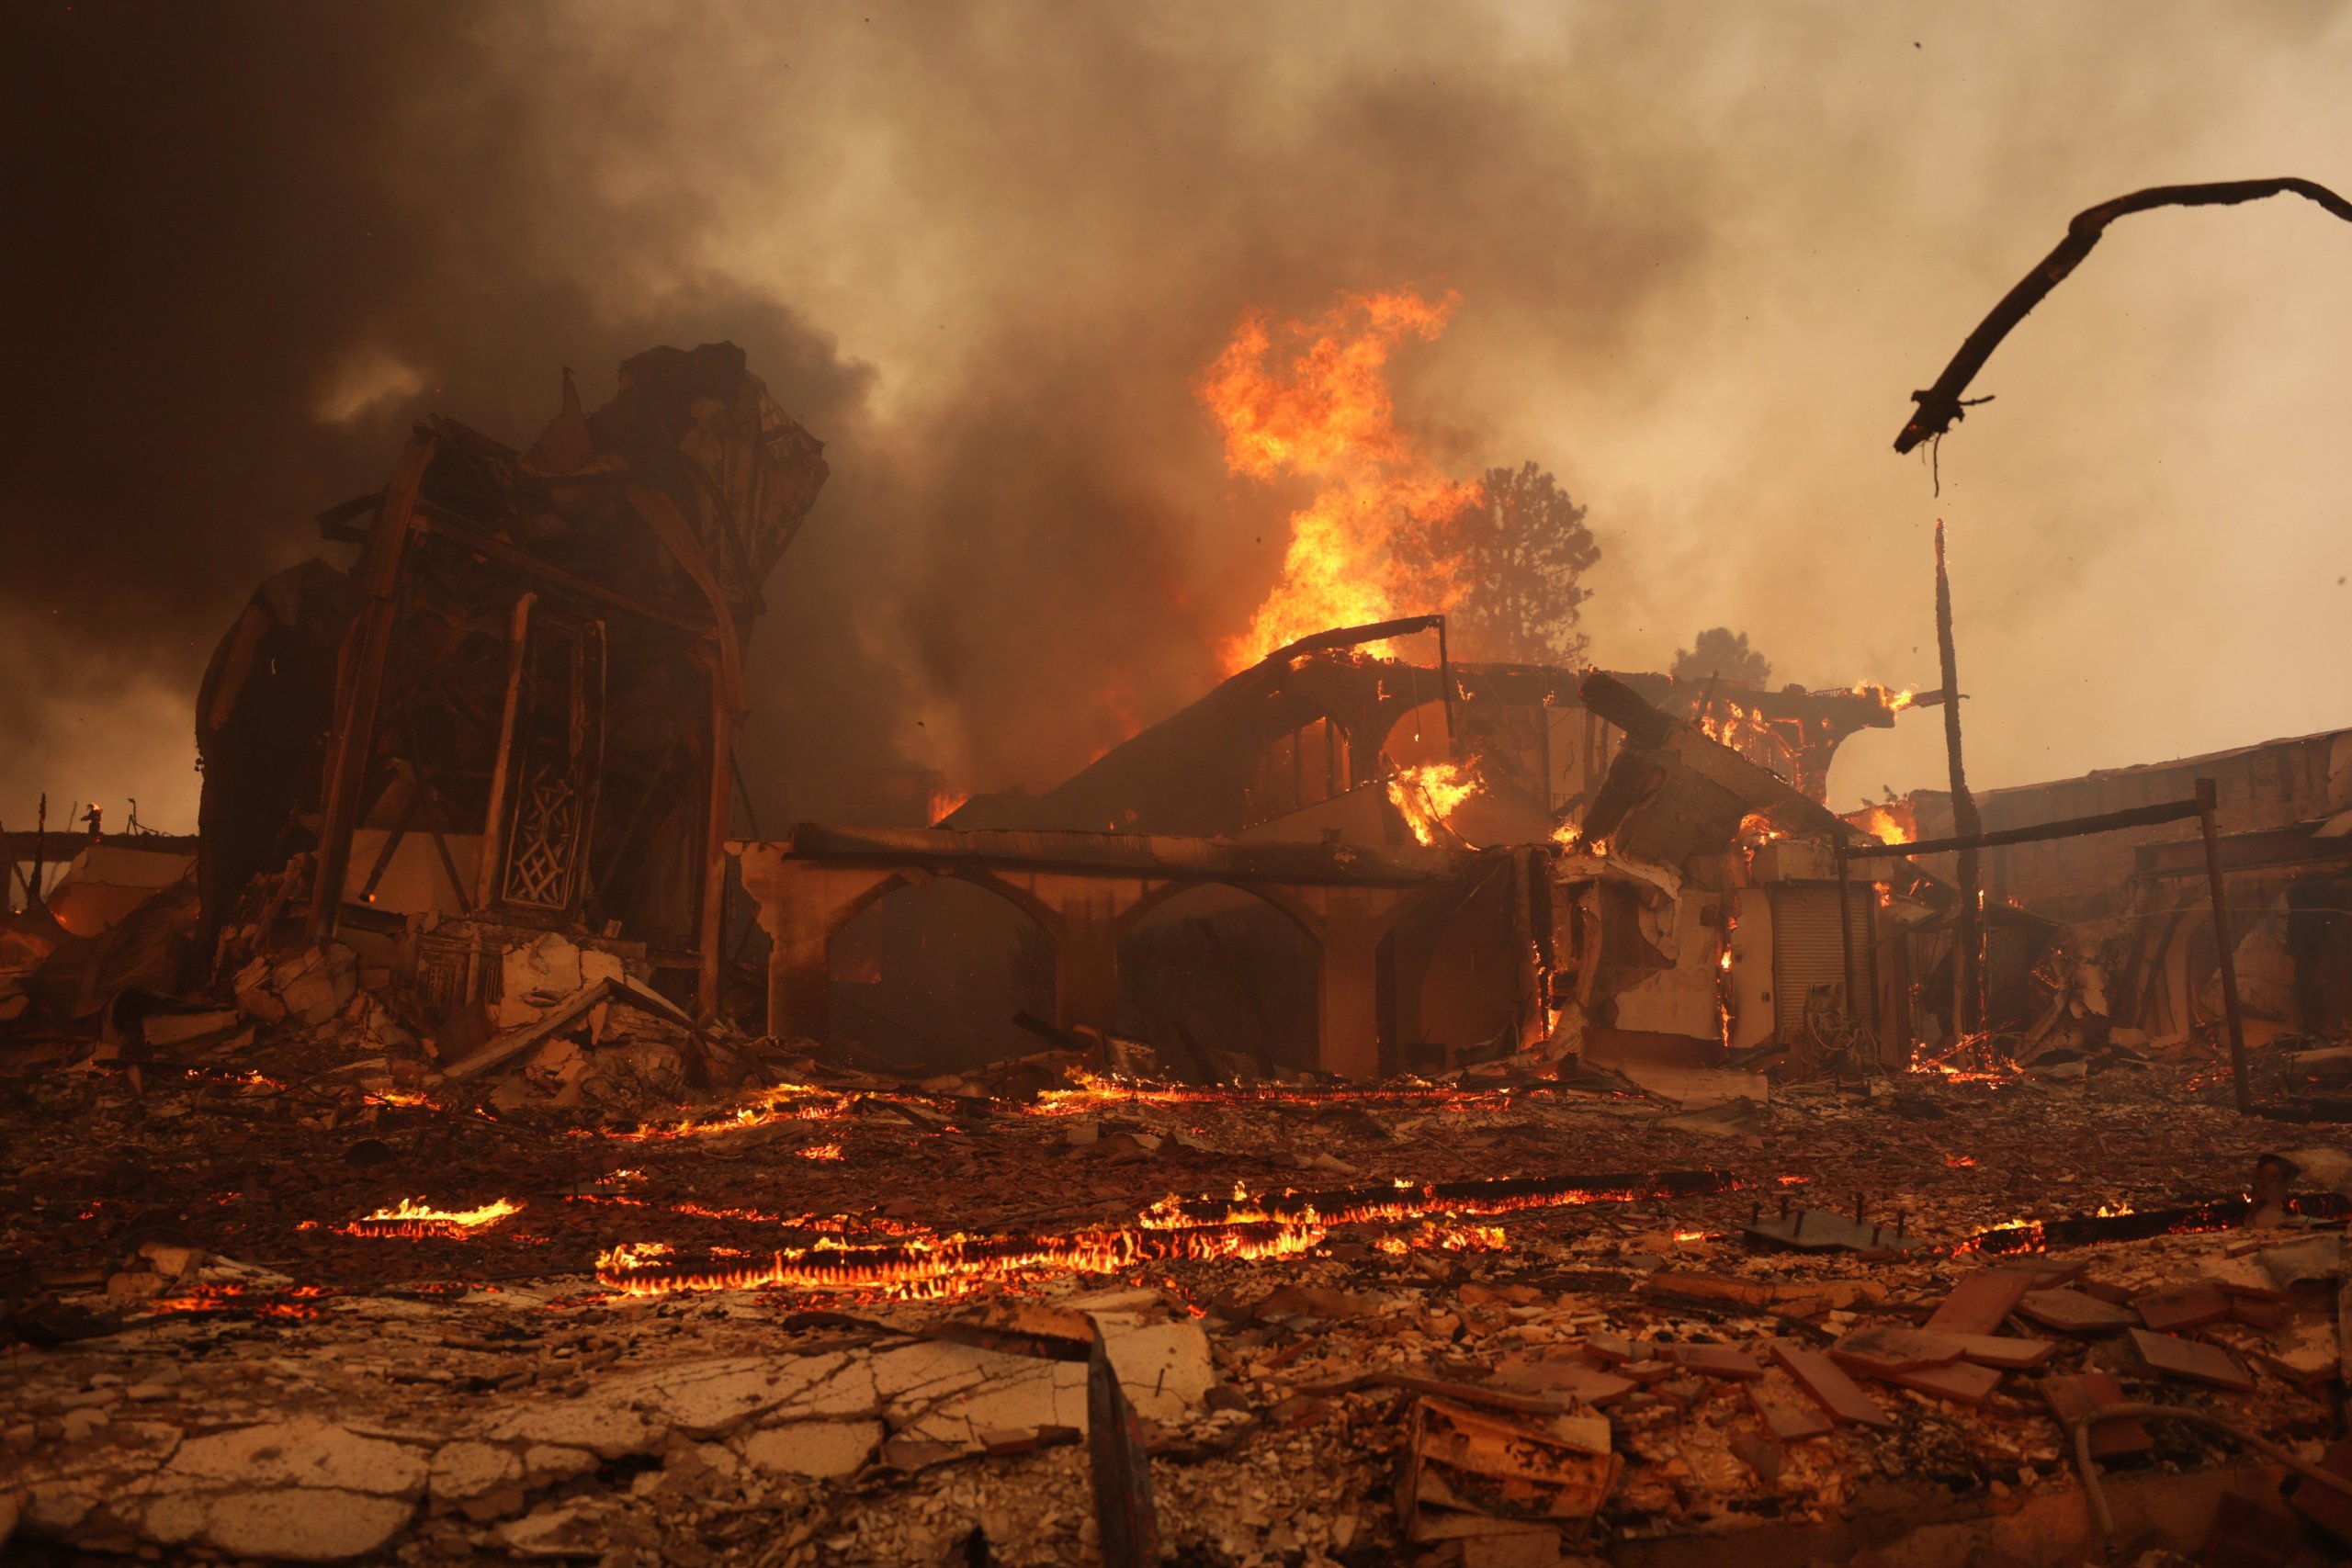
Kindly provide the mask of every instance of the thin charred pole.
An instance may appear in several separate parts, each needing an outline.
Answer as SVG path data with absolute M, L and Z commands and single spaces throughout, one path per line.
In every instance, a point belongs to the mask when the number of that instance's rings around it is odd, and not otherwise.
M 1973 838 L 1983 832 L 1980 815 L 1965 781 L 1951 607 L 1943 523 L 1937 521 L 1934 536 L 1937 633 L 1944 700 L 1942 704 L 1955 837 Z M 1982 949 L 1979 851 L 1970 845 L 1958 851 L 1956 871 L 1960 897 L 1954 925 L 1952 1018 L 1955 1037 L 1964 1039 L 1982 1026 L 1980 1001 Z
M 2217 950 L 2236 1109 L 2243 1115 L 2253 1113 L 2253 1107 L 2234 959 L 2234 939 L 2228 908 L 2217 827 L 2218 785 L 2212 777 L 2195 780 L 2196 800 L 2207 868 L 2211 918 Z

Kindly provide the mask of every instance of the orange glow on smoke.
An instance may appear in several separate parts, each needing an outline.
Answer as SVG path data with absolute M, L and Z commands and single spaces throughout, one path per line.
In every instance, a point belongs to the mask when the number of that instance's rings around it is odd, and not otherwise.
M 1456 838 L 1446 825 L 1453 813 L 1480 789 L 1477 780 L 1464 766 L 1445 761 L 1400 770 L 1386 781 L 1388 797 L 1406 820 L 1419 843 L 1431 847 L 1440 842 L 1441 837 Z
M 343 1234 L 358 1236 L 392 1236 L 413 1238 L 458 1238 L 494 1224 L 520 1211 L 520 1205 L 503 1198 L 470 1210 L 447 1211 L 432 1208 L 421 1197 L 384 1208 L 340 1228 Z
M 1393 350 L 1407 338 L 1436 339 L 1459 299 L 1451 293 L 1432 303 L 1408 288 L 1370 295 L 1349 294 L 1317 320 L 1272 324 L 1262 311 L 1248 314 L 1199 384 L 1198 394 L 1224 437 L 1228 471 L 1263 481 L 1295 474 L 1318 481 L 1317 497 L 1291 518 L 1282 580 L 1257 610 L 1247 631 L 1221 649 L 1225 671 L 1236 672 L 1291 641 L 1328 628 L 1452 609 L 1468 588 L 1460 552 L 1451 536 L 1458 517 L 1483 498 L 1480 486 L 1446 478 L 1397 427 L 1385 367 Z

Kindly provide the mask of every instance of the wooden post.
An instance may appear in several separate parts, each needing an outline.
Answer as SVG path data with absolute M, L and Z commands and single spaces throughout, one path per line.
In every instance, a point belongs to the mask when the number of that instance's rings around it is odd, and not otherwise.
M 511 615 L 510 638 L 501 732 L 495 755 L 476 874 L 473 908 L 487 908 L 497 901 L 504 849 L 505 806 L 512 781 L 514 738 L 520 716 L 520 698 L 526 670 L 529 626 L 536 601 L 535 592 L 526 591 L 517 597 Z
M 710 750 L 702 894 L 701 935 L 696 998 L 696 1021 L 707 1024 L 718 1016 L 720 989 L 721 944 L 727 871 L 726 847 L 731 826 L 731 796 L 737 712 L 718 657 L 711 660 L 710 702 Z M 721 641 L 728 633 L 714 633 L 714 641 Z
M 1971 838 L 1982 832 L 1981 818 L 1966 784 L 1962 757 L 1960 702 L 1943 523 L 1937 521 L 1934 536 L 1937 632 L 1944 695 L 1943 713 L 1955 838 Z M 1963 1039 L 1983 1026 L 1980 976 L 1982 952 L 1978 850 L 1972 846 L 1958 851 L 1956 874 L 1960 897 L 1954 924 L 1953 1029 L 1956 1039 Z
M 2253 1105 L 2234 962 L 2234 946 L 2227 906 L 2216 823 L 2217 784 L 2211 777 L 2196 779 L 2196 795 L 2207 865 L 2213 927 L 2218 952 L 2225 1021 L 2230 1047 L 2236 1108 L 2241 1114 L 2252 1114 Z

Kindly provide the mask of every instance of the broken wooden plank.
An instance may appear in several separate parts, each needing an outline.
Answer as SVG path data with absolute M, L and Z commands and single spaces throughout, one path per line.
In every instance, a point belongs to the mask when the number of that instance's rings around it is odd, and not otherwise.
M 1891 1374 L 1885 1379 L 1901 1386 L 1973 1405 L 1980 1405 L 1998 1385 L 2003 1375 L 1998 1370 L 1968 1362 L 1957 1362 L 1948 1365 Z
M 1753 1409 L 1774 1437 L 1782 1441 L 1795 1441 L 1826 1435 L 1835 1428 L 1832 1419 L 1807 1401 L 1759 1381 L 1747 1383 L 1745 1392 Z
M 2253 1376 L 2226 1349 L 2144 1329 L 2132 1329 L 2128 1332 L 2135 1350 L 2152 1371 L 2245 1393 L 2254 1387 Z
M 1750 1357 L 1730 1346 L 1675 1343 L 1660 1346 L 1659 1350 L 1667 1358 L 1688 1371 L 1705 1376 L 1732 1379 L 1745 1382 L 1762 1378 L 1765 1370 Z
M 1830 1416 L 1841 1422 L 1881 1427 L 1892 1427 L 1895 1422 L 1826 1354 L 1782 1340 L 1773 1342 L 1770 1353 Z
M 1923 1325 L 1929 1331 L 1970 1335 L 1992 1335 L 2015 1310 L 2032 1284 L 2032 1273 L 2025 1269 L 1986 1269 L 1962 1280 Z
M 596 1004 L 616 993 L 615 982 L 609 976 L 585 986 L 554 1006 L 539 1019 L 487 1043 L 469 1056 L 441 1068 L 447 1081 L 461 1081 L 480 1076 L 517 1057 L 585 1015 Z
M 2149 1330 L 2164 1333 L 2203 1326 L 2232 1316 L 2231 1298 L 2216 1281 L 2202 1280 L 2135 1296 L 2132 1303 Z
M 1605 1366 L 1615 1366 L 1649 1359 L 1654 1352 L 1649 1343 L 1606 1332 L 1595 1332 L 1588 1337 L 1584 1348 L 1588 1357 Z
M 1492 1385 L 1522 1393 L 1547 1394 L 1582 1401 L 1598 1408 L 1616 1401 L 1639 1386 L 1635 1380 L 1600 1370 L 1574 1359 L 1533 1360 L 1507 1358 L 1490 1381 Z
M 2075 1422 L 2093 1408 L 2125 1402 L 2124 1391 L 2115 1378 L 2104 1372 L 2090 1371 L 2078 1374 L 2055 1374 L 2037 1380 L 2037 1388 L 2061 1427 L 2071 1436 Z M 2091 1450 L 2094 1459 L 2107 1460 L 2145 1453 L 2154 1449 L 2154 1438 L 2136 1418 L 2115 1418 L 2098 1422 L 2092 1428 Z
M 2141 1318 L 2133 1309 L 2108 1303 L 2086 1292 L 2072 1289 L 2036 1290 L 2025 1292 L 2017 1307 L 2018 1314 L 2043 1327 L 2068 1333 L 2098 1333 L 2140 1325 Z
M 1950 1337 L 1960 1342 L 1962 1359 L 1977 1364 L 2007 1371 L 2023 1371 L 2037 1368 L 2052 1358 L 2058 1348 L 2056 1342 L 2032 1338 L 1957 1333 Z
M 1928 1239 L 1922 1235 L 1900 1233 L 1894 1228 L 1871 1224 L 1858 1224 L 1851 1216 L 1832 1211 L 1800 1208 L 1786 1215 L 1765 1216 L 1743 1227 L 1745 1235 L 1768 1243 L 1805 1252 L 1838 1250 L 1909 1250 L 1926 1246 Z
M 1929 1335 L 1920 1330 L 1887 1325 L 1873 1325 L 1850 1332 L 1830 1347 L 1829 1355 L 1847 1371 L 1869 1376 L 1881 1377 L 1950 1364 L 1962 1357 L 1962 1346 L 1950 1336 Z

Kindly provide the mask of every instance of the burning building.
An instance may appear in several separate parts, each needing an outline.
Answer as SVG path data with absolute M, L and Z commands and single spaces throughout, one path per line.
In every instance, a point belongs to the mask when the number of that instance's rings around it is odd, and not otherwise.
M 1657 676 L 1600 677 L 1533 666 L 1455 664 L 1443 655 L 1443 617 L 1422 616 L 1318 634 L 1275 651 L 1046 792 L 969 799 L 929 830 L 850 831 L 812 824 L 742 852 L 771 947 L 770 1029 L 784 1035 L 842 1036 L 890 1056 L 969 1061 L 974 1039 L 1022 1043 L 1011 1015 L 1144 1042 L 1193 1077 L 1326 1070 L 1361 1078 L 1463 1066 L 1536 1050 L 1720 1066 L 1727 1050 L 1800 1042 L 1813 987 L 1845 982 L 1821 961 L 1876 939 L 1867 884 L 1850 893 L 1861 934 L 1840 946 L 1833 891 L 1825 919 L 1796 886 L 1792 844 L 1765 856 L 1781 941 L 1760 912 L 1734 953 L 1747 866 L 1738 833 L 1750 818 L 1833 838 L 1853 831 L 1817 802 L 1835 746 L 1859 728 L 1889 725 L 1905 701 L 1881 689 L 1730 693 Z M 1678 832 L 1647 799 L 1653 754 L 1682 735 L 1734 785 Z M 1418 664 L 1392 651 L 1404 638 L 1436 641 L 1436 660 Z M 1031 976 L 1016 988 L 993 984 L 1017 966 Z M 1628 758 L 1628 723 L 1647 739 Z

